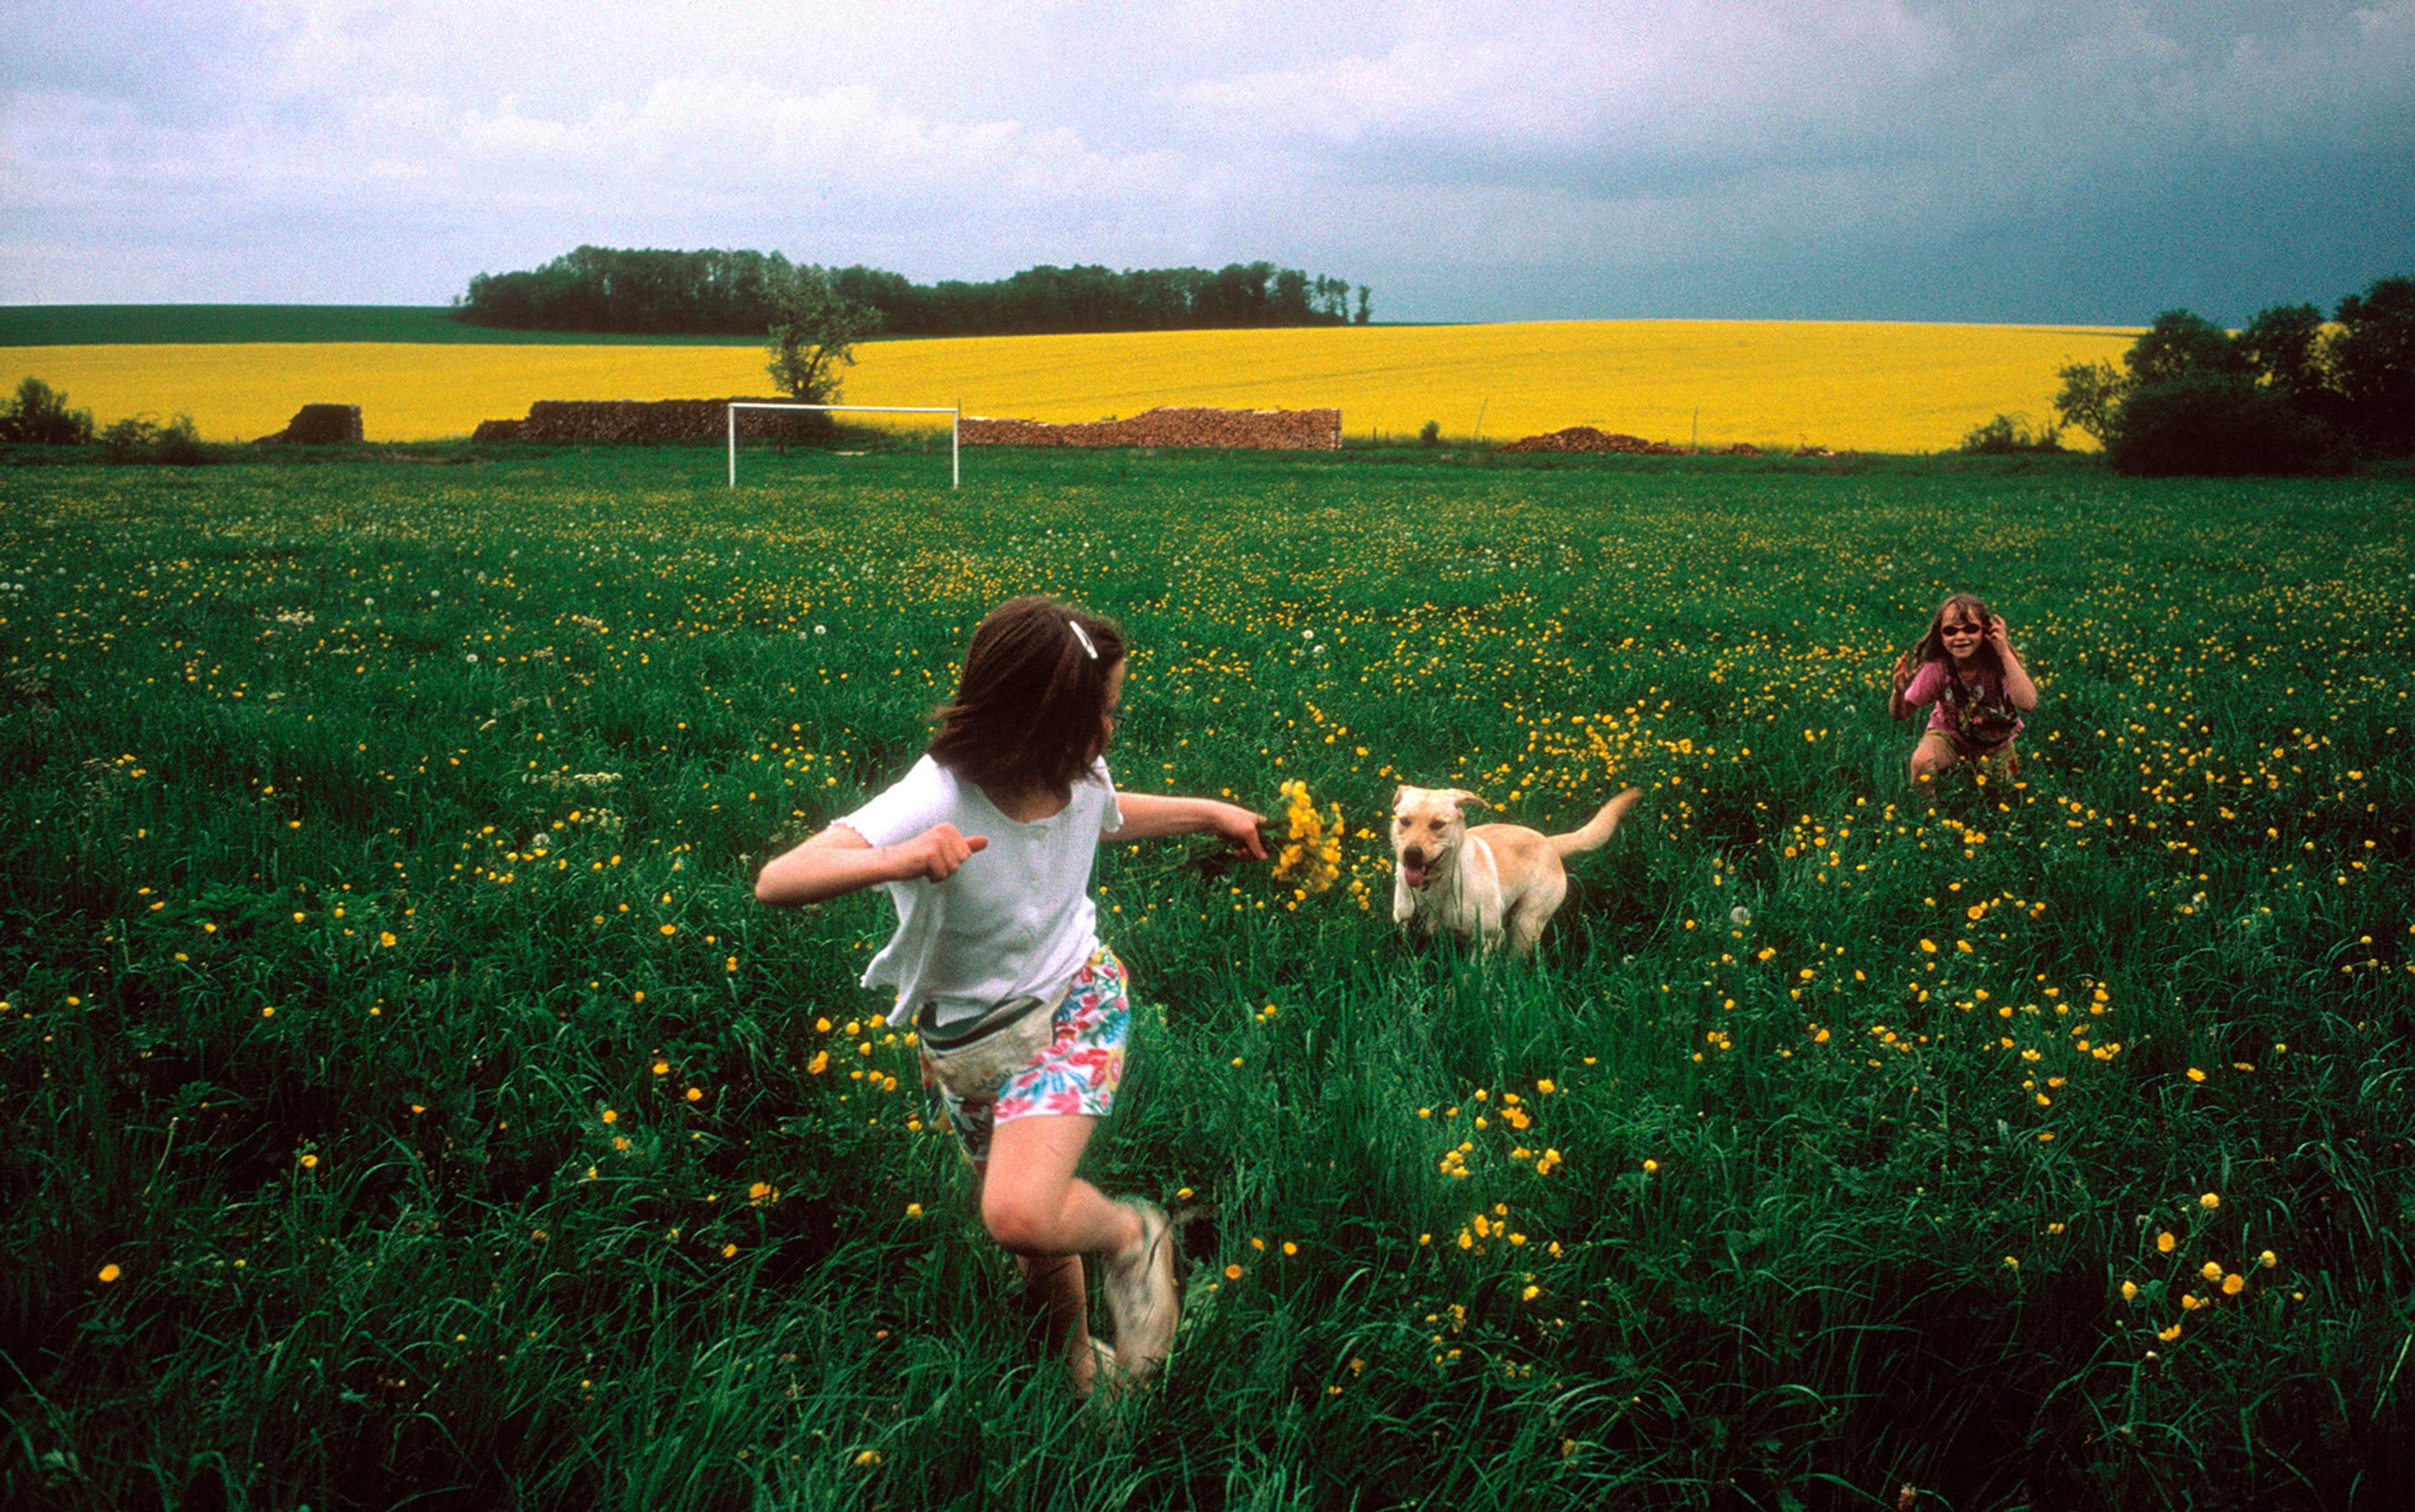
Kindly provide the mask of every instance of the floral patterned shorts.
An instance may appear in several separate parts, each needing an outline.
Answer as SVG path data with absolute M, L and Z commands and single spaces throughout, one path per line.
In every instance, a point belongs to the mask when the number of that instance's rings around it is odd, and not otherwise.
M 1111 950 L 1102 947 L 1077 974 L 1054 1013 L 1054 1040 L 1003 1084 L 993 1100 L 962 1100 L 939 1084 L 926 1060 L 921 1072 L 924 1090 L 944 1113 L 968 1155 L 976 1161 L 986 1160 L 996 1123 L 1036 1115 L 1104 1116 L 1110 1110 L 1122 1074 L 1131 1018 L 1125 969 Z

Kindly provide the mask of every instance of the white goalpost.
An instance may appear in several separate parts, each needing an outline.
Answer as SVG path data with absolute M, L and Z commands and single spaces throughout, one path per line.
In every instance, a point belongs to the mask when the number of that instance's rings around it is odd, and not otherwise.
M 808 411 L 946 414 L 951 416 L 951 447 L 952 488 L 961 487 L 960 443 L 961 404 L 952 407 L 907 407 L 742 401 L 731 401 L 728 406 L 728 487 L 737 487 L 737 412 L 741 410 L 804 410 Z

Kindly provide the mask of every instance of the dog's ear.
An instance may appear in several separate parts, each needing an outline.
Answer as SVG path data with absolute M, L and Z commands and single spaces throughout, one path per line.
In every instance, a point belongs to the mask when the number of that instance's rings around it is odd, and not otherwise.
M 1448 790 L 1448 794 L 1462 807 L 1472 806 L 1480 809 L 1492 809 L 1492 805 L 1478 795 L 1464 789 L 1452 788 Z

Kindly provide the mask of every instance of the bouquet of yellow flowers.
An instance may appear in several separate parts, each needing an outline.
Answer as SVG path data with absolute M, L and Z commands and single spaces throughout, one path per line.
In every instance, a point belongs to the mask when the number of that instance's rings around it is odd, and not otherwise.
M 1339 876 L 1343 826 L 1338 802 L 1321 814 L 1303 781 L 1294 780 L 1283 783 L 1280 788 L 1286 801 L 1286 839 L 1278 854 L 1272 875 L 1277 881 L 1292 883 L 1294 893 L 1289 907 L 1330 888 Z

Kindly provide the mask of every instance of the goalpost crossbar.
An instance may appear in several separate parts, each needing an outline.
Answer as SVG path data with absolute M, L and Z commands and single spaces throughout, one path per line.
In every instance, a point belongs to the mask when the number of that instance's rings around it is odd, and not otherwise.
M 951 407 L 910 407 L 738 401 L 727 405 L 728 473 L 728 487 L 737 487 L 737 412 L 741 410 L 797 410 L 832 412 L 947 414 L 951 416 L 951 447 L 952 488 L 961 488 L 960 443 L 961 405 Z

